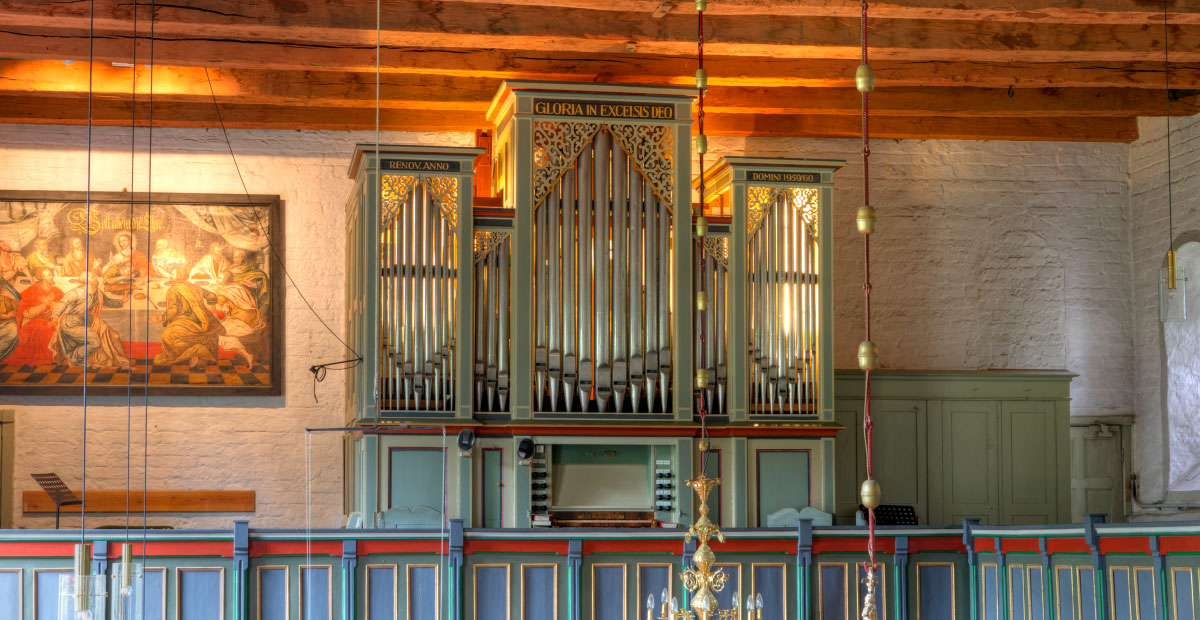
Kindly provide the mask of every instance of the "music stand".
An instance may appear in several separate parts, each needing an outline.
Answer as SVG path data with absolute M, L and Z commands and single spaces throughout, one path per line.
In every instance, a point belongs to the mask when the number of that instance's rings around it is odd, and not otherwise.
M 56 529 L 59 529 L 61 506 L 79 505 L 83 502 L 72 492 L 56 473 L 35 473 L 31 475 L 41 487 L 56 504 Z

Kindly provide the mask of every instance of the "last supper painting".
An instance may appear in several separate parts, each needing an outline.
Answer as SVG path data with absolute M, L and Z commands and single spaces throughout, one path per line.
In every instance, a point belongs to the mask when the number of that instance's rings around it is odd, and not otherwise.
M 56 394 L 90 393 L 103 394 L 145 393 L 167 395 L 280 395 L 280 325 L 281 318 L 279 197 L 170 194 L 6 192 L 0 195 L 0 392 Z

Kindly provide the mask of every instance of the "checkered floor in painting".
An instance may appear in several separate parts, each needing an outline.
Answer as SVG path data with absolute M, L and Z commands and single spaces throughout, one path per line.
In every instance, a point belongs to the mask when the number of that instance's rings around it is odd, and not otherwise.
M 133 360 L 132 370 L 98 369 L 89 369 L 87 373 L 88 385 L 127 385 L 132 374 L 134 385 L 143 384 L 147 381 L 146 372 L 150 385 L 206 385 L 257 386 L 270 384 L 270 369 L 259 364 L 249 367 L 240 358 L 236 361 L 223 359 L 194 369 L 186 365 L 154 365 L 147 359 Z M 17 383 L 25 385 L 81 385 L 84 380 L 83 367 L 52 364 L 36 366 L 15 366 L 0 364 L 0 385 Z

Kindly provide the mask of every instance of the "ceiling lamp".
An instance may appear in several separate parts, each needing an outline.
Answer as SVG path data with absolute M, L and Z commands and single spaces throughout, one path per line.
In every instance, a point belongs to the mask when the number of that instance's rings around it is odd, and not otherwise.
M 1176 322 L 1186 320 L 1186 274 L 1177 268 L 1174 245 L 1173 224 L 1171 139 L 1171 94 L 1169 70 L 1169 21 L 1167 4 L 1164 0 L 1164 69 L 1167 107 L 1166 116 L 1167 186 L 1168 236 L 1168 248 L 1165 259 L 1165 267 L 1161 268 L 1159 293 L 1160 305 L 1160 320 L 1164 322 Z

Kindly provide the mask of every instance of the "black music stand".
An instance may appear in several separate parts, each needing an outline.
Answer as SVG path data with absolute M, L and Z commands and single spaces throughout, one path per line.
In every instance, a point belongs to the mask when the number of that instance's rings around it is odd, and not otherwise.
M 72 492 L 56 473 L 35 473 L 31 475 L 35 480 L 56 504 L 56 529 L 59 529 L 59 523 L 62 506 L 79 505 L 83 502 Z

